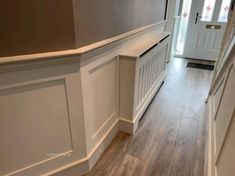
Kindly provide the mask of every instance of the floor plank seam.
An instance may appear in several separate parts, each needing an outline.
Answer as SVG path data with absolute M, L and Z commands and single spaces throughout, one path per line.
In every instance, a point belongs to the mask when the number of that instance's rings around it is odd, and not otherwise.
M 169 175 L 169 169 L 172 162 L 172 158 L 176 145 L 177 140 L 179 133 L 179 131 L 183 117 L 180 119 L 180 121 L 179 128 L 178 128 L 175 140 L 173 149 L 171 153 L 170 161 L 167 169 L 168 171 L 167 176 Z
M 192 176 L 194 175 L 195 164 L 196 160 L 197 148 L 197 142 L 199 134 L 199 125 L 201 124 L 198 124 L 197 129 L 197 134 L 195 142 L 194 141 L 195 145 L 193 146 L 195 146 L 194 151 L 194 155 L 193 164 L 192 167 L 193 165 Z

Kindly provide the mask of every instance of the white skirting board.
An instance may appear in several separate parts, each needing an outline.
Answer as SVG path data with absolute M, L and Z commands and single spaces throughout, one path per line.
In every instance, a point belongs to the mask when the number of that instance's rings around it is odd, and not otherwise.
M 213 118 L 212 113 L 212 102 L 210 97 L 208 100 L 208 130 L 207 145 L 207 158 L 206 156 L 207 162 L 207 167 L 206 165 L 207 171 L 207 176 L 212 176 L 212 155 L 213 157 L 212 152 L 212 136 L 213 132 L 212 131 L 212 122 Z
M 117 120 L 107 133 L 105 135 L 103 138 L 90 154 L 86 158 L 70 164 L 56 170 L 52 172 L 46 174 L 46 175 L 61 176 L 81 175 L 90 171 L 99 159 L 103 153 L 113 140 L 119 131 L 119 121 Z

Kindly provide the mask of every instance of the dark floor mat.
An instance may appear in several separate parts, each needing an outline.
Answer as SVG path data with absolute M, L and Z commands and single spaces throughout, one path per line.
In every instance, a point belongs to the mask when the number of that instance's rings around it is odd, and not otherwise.
M 213 65 L 202 64 L 190 62 L 188 62 L 186 66 L 186 67 L 200 69 L 208 70 L 213 71 L 214 67 Z

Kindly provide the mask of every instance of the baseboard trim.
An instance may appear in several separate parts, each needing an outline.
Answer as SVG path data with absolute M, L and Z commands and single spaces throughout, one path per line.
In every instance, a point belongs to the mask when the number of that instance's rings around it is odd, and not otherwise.
M 89 167 L 89 171 L 91 170 L 96 163 L 100 158 L 101 156 L 108 147 L 115 137 L 119 131 L 119 119 L 117 119 L 110 129 L 106 133 L 99 143 L 98 143 L 94 149 L 88 156 Z
M 212 134 L 213 136 L 212 127 L 212 122 L 213 116 L 212 118 L 213 110 L 213 106 L 212 97 L 209 97 L 208 102 L 208 128 L 207 145 L 207 150 L 206 163 L 205 161 L 206 165 L 205 167 L 207 168 L 206 174 L 207 176 L 211 176 L 213 175 L 212 166 L 213 162 L 212 149 L 213 144 L 212 143 Z
M 141 117 L 147 108 L 149 106 L 145 105 L 142 111 L 140 112 L 135 120 L 131 121 L 119 117 L 106 133 L 102 139 L 100 141 L 94 148 L 87 157 L 84 158 L 64 166 L 58 169 L 53 171 L 46 174 L 45 175 L 55 176 L 80 175 L 84 174 L 90 171 L 96 163 L 100 158 L 104 152 L 106 150 L 117 134 L 120 131 L 128 133 L 132 135 L 135 134 L 136 131 L 138 127 L 139 121 Z M 152 99 L 159 89 L 163 82 L 164 81 L 165 73 L 163 73 L 160 79 L 153 90 L 149 96 L 146 104 L 149 104 Z
M 122 118 L 119 118 L 119 130 L 123 132 L 125 132 L 132 135 L 135 133 L 136 129 L 138 126 L 136 123 L 137 122 L 127 120 Z
M 119 119 L 117 119 L 110 129 L 111 130 L 108 130 L 104 136 L 96 146 L 90 153 L 87 157 L 64 166 L 58 169 L 53 171 L 46 174 L 44 175 L 56 176 L 60 176 L 78 175 L 76 176 L 82 175 L 90 171 L 96 163 L 100 158 L 104 152 L 113 140 L 119 131 Z
M 78 173 L 81 175 L 86 173 L 89 172 L 100 158 L 104 152 L 108 147 L 115 137 L 119 131 L 125 132 L 133 135 L 138 127 L 138 122 L 136 119 L 134 122 L 124 119 L 120 118 L 115 121 L 115 122 L 108 132 L 107 131 L 103 138 L 101 140 L 96 146 L 90 153 L 88 156 L 82 159 L 69 164 L 46 174 L 44 175 L 57 176 L 74 175 L 78 175 Z

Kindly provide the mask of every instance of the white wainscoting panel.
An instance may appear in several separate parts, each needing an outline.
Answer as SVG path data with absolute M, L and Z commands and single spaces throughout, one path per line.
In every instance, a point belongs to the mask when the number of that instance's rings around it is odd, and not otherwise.
M 234 149 L 235 141 L 234 143 L 235 131 L 235 90 L 235 56 L 235 50 L 231 50 L 231 52 L 228 57 L 227 63 L 225 64 L 222 72 L 218 76 L 211 91 L 211 95 L 209 97 L 209 130 L 209 139 L 208 150 L 209 148 L 208 157 L 208 176 L 230 176 L 234 175 L 235 152 Z
M 221 151 L 222 153 L 220 157 L 217 162 L 217 176 L 230 176 L 234 175 L 234 171 L 235 155 L 234 149 L 235 143 L 234 137 L 235 131 L 235 110 L 234 108 L 234 112 L 232 116 L 231 115 L 231 120 L 226 136 L 223 146 L 223 147 Z
M 165 37 L 169 37 L 170 33 L 164 31 L 165 21 L 103 41 L 75 50 L 34 55 L 26 56 L 18 56 L 13 58 L 14 62 L 8 57 L 0 63 L 0 136 L 1 140 L 0 151 L 0 175 L 8 176 L 45 175 L 62 176 L 81 175 L 89 171 L 94 165 L 119 131 L 124 128 L 128 132 L 133 134 L 138 126 L 138 121 L 164 79 L 165 64 L 168 41 Z M 136 57 L 136 61 L 127 59 L 125 63 L 120 61 L 120 53 L 143 42 L 149 47 L 138 46 L 140 51 L 152 48 L 143 58 Z M 131 97 L 130 101 L 120 103 L 120 89 L 127 90 L 132 86 L 126 97 Z M 130 116 L 123 120 L 120 111 L 123 107 L 127 105 Z M 124 87 L 120 86 L 120 75 L 127 82 Z M 124 63 L 126 67 L 126 72 L 121 72 L 120 66 Z M 159 46 L 151 48 L 153 44 Z
M 235 85 L 235 81 L 234 77 L 235 73 L 235 69 L 233 65 L 232 65 L 229 70 L 226 80 L 225 88 L 223 93 L 223 97 L 221 99 L 221 105 L 223 105 L 224 106 L 219 106 L 218 111 L 215 118 L 215 149 L 216 161 L 218 158 L 218 156 L 221 150 L 229 124 L 230 124 L 234 109 L 235 104 L 234 101 L 235 93 L 234 89 Z
M 118 68 L 118 57 L 104 57 L 90 63 L 86 64 L 81 68 L 83 85 L 82 83 L 82 89 L 84 96 L 83 103 L 84 101 L 85 115 L 86 132 L 87 142 L 87 149 L 88 153 L 92 152 L 92 149 L 96 148 L 96 146 L 103 138 L 103 137 L 110 129 L 113 125 L 118 119 L 118 79 L 119 75 Z
M 81 101 L 80 79 L 79 64 L 77 62 L 69 64 L 50 66 L 41 68 L 41 66 L 33 69 L 28 68 L 24 70 L 19 69 L 17 72 L 5 72 L 0 75 L 1 84 L 0 85 L 0 135 L 1 141 L 0 150 L 1 154 L 0 161 L 0 175 L 41 175 L 64 166 L 85 157 L 85 140 L 83 116 L 83 111 Z M 81 168 L 81 173 L 88 169 Z M 36 66 L 34 62 L 32 65 Z
M 57 80 L 59 81 L 54 81 L 19 87 L 10 88 L 0 92 L 0 110 L 1 114 L 0 125 L 0 136 L 1 140 L 0 151 L 2 152 L 1 157 L 2 168 L 1 175 L 13 172 L 25 167 L 28 167 L 37 163 L 45 162 L 53 158 L 63 156 L 61 155 L 71 153 L 73 149 L 73 142 L 71 136 L 70 118 L 69 115 L 67 99 L 64 80 Z

